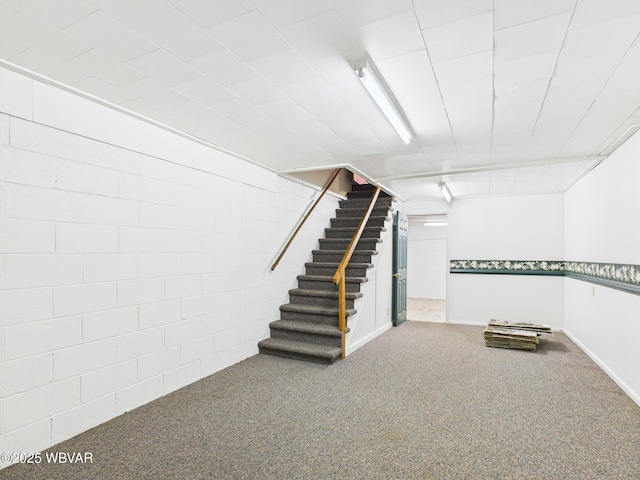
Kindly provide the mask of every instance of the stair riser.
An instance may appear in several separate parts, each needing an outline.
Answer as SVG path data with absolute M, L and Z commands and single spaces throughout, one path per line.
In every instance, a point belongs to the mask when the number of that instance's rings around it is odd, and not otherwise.
M 336 292 L 338 291 L 338 286 L 330 281 L 301 280 L 298 280 L 298 288 L 302 289 L 327 291 Z M 360 283 L 353 283 L 347 282 L 345 288 L 347 292 L 360 292 Z
M 305 305 L 323 306 L 328 307 L 332 307 L 336 308 L 338 304 L 338 297 L 322 297 L 299 295 L 290 295 L 290 303 L 294 304 Z M 355 299 L 346 299 L 346 308 L 354 308 Z
M 306 266 L 306 275 L 330 276 L 334 275 L 337 267 L 326 267 Z M 346 272 L 347 277 L 366 277 L 368 268 L 353 268 L 347 267 Z
M 328 365 L 335 363 L 335 361 L 330 361 L 323 357 L 318 357 L 290 352 L 282 351 L 260 347 L 259 349 L 259 353 L 262 354 L 303 361 L 321 364 Z
M 336 218 L 356 218 L 361 219 L 364 214 L 365 210 L 364 208 L 360 209 L 360 208 L 353 209 L 350 208 L 346 209 L 336 209 Z M 371 216 L 387 216 L 389 212 L 389 207 L 376 207 L 371 211 Z
M 340 230 L 331 228 L 325 229 L 325 238 L 329 239 L 330 238 L 351 239 L 356 231 L 357 227 L 354 227 L 348 230 Z M 380 238 L 381 232 L 380 227 L 376 228 L 364 228 L 361 238 L 366 239 L 376 239 Z
M 333 250 L 346 251 L 350 243 L 350 239 L 321 239 L 319 242 L 319 250 Z M 354 250 L 375 250 L 380 242 L 379 239 L 361 239 L 357 244 Z
M 357 228 L 360 222 L 359 218 L 340 217 L 342 218 L 332 218 L 330 221 L 332 227 L 352 227 Z M 384 227 L 385 223 L 388 219 L 387 217 L 370 217 L 365 227 Z
M 337 253 L 313 252 L 313 262 L 333 263 L 337 263 L 341 262 L 344 255 L 344 253 Z M 373 255 L 369 253 L 360 253 L 356 250 L 352 256 L 350 261 L 354 263 L 370 263 Z
M 341 337 L 333 337 L 321 335 L 315 335 L 307 333 L 293 331 L 280 329 L 271 329 L 271 337 L 274 338 L 297 341 L 315 344 L 337 347 L 341 347 Z
M 316 313 L 294 312 L 284 310 L 280 312 L 280 319 L 285 320 L 299 321 L 303 322 L 335 326 L 337 327 L 339 323 L 337 314 L 333 315 L 325 315 Z

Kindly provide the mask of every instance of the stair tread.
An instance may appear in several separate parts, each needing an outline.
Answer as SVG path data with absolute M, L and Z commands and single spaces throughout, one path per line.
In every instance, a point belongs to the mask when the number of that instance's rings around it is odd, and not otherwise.
M 317 314 L 332 315 L 338 315 L 339 309 L 335 307 L 318 306 L 314 305 L 298 304 L 287 303 L 280 306 L 280 310 L 284 310 L 292 312 L 305 313 Z M 350 316 L 356 313 L 356 309 L 346 309 L 346 315 Z
M 289 295 L 307 296 L 314 297 L 319 297 L 338 298 L 338 292 L 334 291 L 319 290 L 303 289 L 289 289 Z M 347 299 L 352 299 L 359 298 L 363 296 L 363 292 L 346 292 L 345 294 Z
M 313 250 L 312 253 L 315 254 L 319 253 L 324 254 L 340 254 L 344 255 L 345 251 L 343 250 L 331 250 L 327 249 L 325 250 Z M 373 255 L 378 254 L 378 250 L 367 250 L 364 249 L 360 250 L 354 251 L 354 255 L 356 253 L 365 254 L 369 254 Z
M 309 343 L 290 340 L 274 338 L 269 338 L 259 342 L 259 347 L 313 356 L 322 357 L 333 360 L 337 359 L 341 354 L 341 348 L 339 347 L 327 346 Z
M 341 337 L 342 335 L 337 326 L 290 320 L 282 320 L 282 319 L 270 323 L 270 328 L 280 329 L 285 330 L 321 335 L 336 337 Z
M 350 238 L 322 238 L 324 239 L 319 239 L 319 243 L 324 243 L 341 242 L 349 244 L 350 243 L 352 239 Z M 358 242 L 369 242 L 382 243 L 382 239 L 375 237 L 371 238 L 369 237 L 361 237 Z
M 337 268 L 339 266 L 339 262 L 307 262 L 304 266 L 309 266 L 324 267 L 329 268 L 333 267 Z M 373 263 L 360 263 L 350 262 L 347 267 L 368 268 L 373 268 Z
M 331 227 L 325 228 L 325 231 L 345 231 L 343 232 L 350 231 L 355 231 L 357 228 L 357 226 L 353 226 L 349 227 Z M 368 226 L 370 227 L 365 227 L 364 230 L 379 230 L 377 231 L 383 232 L 387 231 L 387 228 L 382 226 Z
M 297 278 L 298 280 L 319 281 L 323 282 L 328 281 L 333 283 L 333 276 L 309 275 L 298 275 Z M 345 279 L 346 283 L 363 283 L 368 282 L 368 277 L 351 277 L 347 276 Z

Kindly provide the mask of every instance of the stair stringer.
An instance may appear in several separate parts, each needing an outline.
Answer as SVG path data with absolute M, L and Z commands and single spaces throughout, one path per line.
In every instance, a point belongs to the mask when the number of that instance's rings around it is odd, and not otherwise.
M 382 241 L 378 246 L 378 254 L 372 256 L 373 268 L 368 269 L 367 274 L 368 281 L 362 284 L 360 290 L 363 296 L 355 302 L 356 313 L 348 319 L 348 326 L 350 330 L 346 337 L 346 352 L 347 356 L 392 327 L 391 313 L 392 297 L 392 272 L 393 238 L 392 231 L 394 210 L 389 213 L 391 218 L 385 222 L 386 231 L 381 233 L 380 237 Z

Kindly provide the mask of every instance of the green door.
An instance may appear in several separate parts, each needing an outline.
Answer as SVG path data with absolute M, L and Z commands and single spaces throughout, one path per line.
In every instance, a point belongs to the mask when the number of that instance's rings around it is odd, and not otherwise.
M 407 249 L 408 219 L 407 215 L 398 211 L 395 216 L 393 230 L 394 239 L 393 244 L 393 262 L 392 315 L 393 325 L 397 326 L 404 322 L 407 318 Z

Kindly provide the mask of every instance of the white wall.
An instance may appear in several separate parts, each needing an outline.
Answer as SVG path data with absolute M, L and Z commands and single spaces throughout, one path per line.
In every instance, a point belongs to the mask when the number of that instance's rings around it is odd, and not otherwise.
M 449 259 L 514 260 L 564 260 L 564 212 L 563 194 L 552 194 L 466 199 L 455 199 L 451 204 L 448 220 Z M 522 321 L 546 324 L 561 330 L 564 323 L 564 283 L 562 277 L 515 275 L 469 274 L 449 274 L 447 288 L 447 320 L 454 323 L 486 324 L 492 318 L 510 321 Z
M 410 224 L 408 240 L 408 258 L 407 285 L 408 296 L 415 298 L 446 299 L 446 284 L 448 268 L 447 247 L 447 226 L 429 227 L 421 225 Z
M 326 195 L 276 271 L 268 270 L 276 255 L 318 192 L 228 154 L 9 71 L 0 69 L 0 186 L 0 452 L 36 452 L 257 353 L 257 341 L 268 336 L 268 323 L 278 318 L 278 308 L 295 282 L 338 204 L 335 197 Z
M 640 224 L 636 218 L 640 209 L 640 136 L 637 132 L 633 137 L 620 147 L 606 160 L 572 187 L 565 195 L 566 223 L 565 230 L 565 250 L 567 260 L 629 264 L 640 264 Z M 594 285 L 574 279 L 565 278 L 565 331 L 577 343 L 606 371 L 615 379 L 636 402 L 640 405 L 640 349 L 637 344 L 640 337 L 640 322 L 637 315 L 640 310 L 640 296 Z

